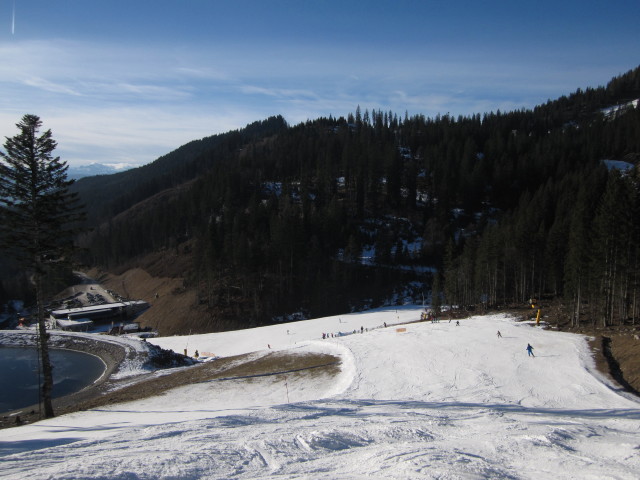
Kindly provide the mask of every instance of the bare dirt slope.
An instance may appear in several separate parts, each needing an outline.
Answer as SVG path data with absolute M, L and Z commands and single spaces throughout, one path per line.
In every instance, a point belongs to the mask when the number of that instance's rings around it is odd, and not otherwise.
M 144 327 L 148 326 L 158 331 L 161 336 L 187 333 L 191 330 L 199 331 L 194 320 L 206 314 L 197 307 L 197 296 L 195 291 L 184 288 L 184 280 L 180 277 L 161 277 L 153 276 L 142 268 L 134 268 L 119 274 L 102 273 L 94 270 L 87 273 L 91 276 L 105 288 L 132 300 L 145 300 L 151 307 L 136 319 Z
M 150 327 L 158 331 L 161 336 L 180 334 L 199 333 L 207 333 L 231 328 L 239 323 L 229 320 L 220 309 L 208 308 L 199 300 L 196 287 L 189 284 L 188 278 L 193 276 L 192 246 L 188 241 L 173 248 L 167 248 L 136 259 L 129 264 L 108 272 L 93 269 L 86 272 L 87 275 L 106 288 L 130 300 L 145 300 L 151 307 L 136 319 L 144 327 Z
M 607 358 L 609 359 L 609 369 L 614 377 L 624 386 L 640 396 L 640 334 L 620 333 L 612 335 L 603 338 L 603 348 L 610 348 L 610 354 Z

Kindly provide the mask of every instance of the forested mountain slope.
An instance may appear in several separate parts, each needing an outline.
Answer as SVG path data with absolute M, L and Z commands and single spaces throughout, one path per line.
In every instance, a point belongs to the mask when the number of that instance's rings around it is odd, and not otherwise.
M 138 202 L 156 194 L 167 188 L 171 188 L 205 173 L 211 167 L 210 162 L 218 156 L 224 156 L 240 148 L 252 140 L 274 134 L 287 125 L 281 115 L 262 121 L 258 121 L 240 130 L 212 136 L 190 142 L 144 166 L 114 174 L 83 178 L 74 184 L 72 190 L 80 193 L 87 207 L 90 224 L 96 223 L 126 210 Z
M 391 301 L 411 287 L 415 299 L 428 298 L 433 288 L 435 303 L 494 306 L 526 302 L 530 297 L 553 296 L 567 301 L 570 321 L 609 324 L 637 320 L 640 303 L 640 255 L 638 169 L 640 154 L 640 68 L 614 78 L 607 86 L 578 91 L 530 110 L 479 114 L 467 117 L 408 115 L 358 109 L 346 118 L 321 118 L 290 127 L 278 116 L 233 132 L 194 141 L 144 167 L 114 175 L 82 179 L 75 186 L 89 210 L 93 231 L 81 239 L 87 250 L 83 263 L 116 272 L 140 264 L 146 256 L 160 252 L 189 258 L 184 271 L 185 287 L 196 291 L 198 308 L 205 312 L 202 330 L 263 324 L 289 313 L 318 316 Z M 608 169 L 604 160 L 624 161 L 630 170 Z

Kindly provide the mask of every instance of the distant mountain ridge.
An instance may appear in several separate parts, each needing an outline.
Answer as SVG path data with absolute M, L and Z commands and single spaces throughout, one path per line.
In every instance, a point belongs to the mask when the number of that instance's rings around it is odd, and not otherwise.
M 115 165 L 109 164 L 91 163 L 91 164 L 75 166 L 69 166 L 67 172 L 68 178 L 77 180 L 86 177 L 102 175 L 109 175 L 128 170 L 137 166 L 133 165 Z

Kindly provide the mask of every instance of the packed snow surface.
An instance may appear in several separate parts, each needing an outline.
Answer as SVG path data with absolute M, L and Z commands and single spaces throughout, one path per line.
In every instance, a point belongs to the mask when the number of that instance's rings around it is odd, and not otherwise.
M 551 331 L 502 315 L 475 317 L 453 322 L 398 324 L 419 319 L 420 307 L 401 307 L 226 333 L 151 339 L 161 347 L 219 357 L 251 352 L 255 357 L 277 350 L 332 353 L 341 359 L 341 372 L 336 376 L 294 373 L 186 385 L 153 398 L 72 414 L 2 431 L 0 445 L 0 478 L 37 479 L 348 479 L 371 478 L 414 479 L 638 479 L 640 470 L 640 403 L 596 373 L 586 337 Z M 527 356 L 526 344 L 531 343 L 535 357 Z

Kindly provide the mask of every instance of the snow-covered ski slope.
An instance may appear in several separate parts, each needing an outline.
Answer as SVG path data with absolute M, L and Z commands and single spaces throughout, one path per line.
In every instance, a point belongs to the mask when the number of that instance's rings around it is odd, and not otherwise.
M 0 478 L 65 479 L 358 479 L 362 478 L 421 479 L 640 479 L 640 404 L 596 373 L 585 337 L 545 330 L 501 315 L 475 317 L 459 321 L 402 325 L 406 332 L 391 324 L 418 319 L 421 308 L 407 306 L 228 333 L 153 339 L 156 344 L 182 352 L 184 348 L 226 356 L 252 351 L 257 356 L 276 350 L 332 353 L 341 357 L 342 369 L 338 376 L 290 374 L 187 385 L 154 398 L 79 413 L 2 431 L 0 445 Z M 322 333 L 359 332 L 362 326 L 366 332 L 322 340 Z M 535 358 L 527 357 L 527 342 L 534 347 Z

